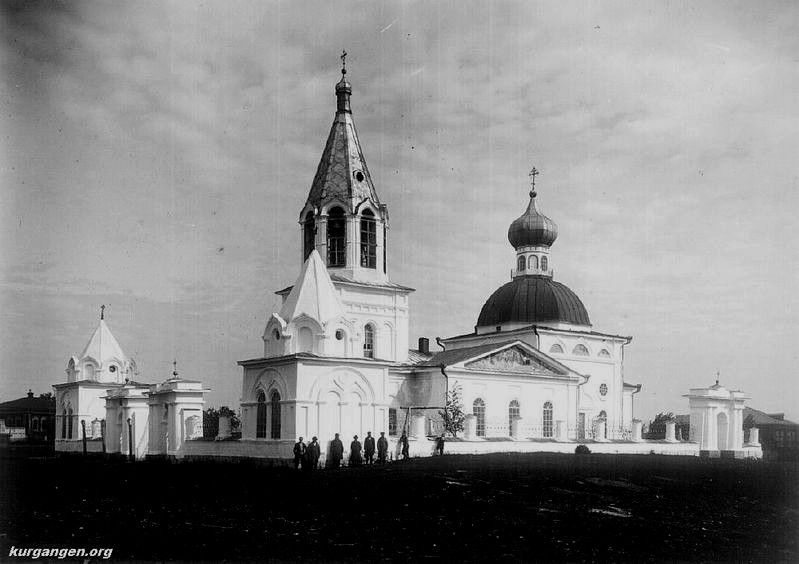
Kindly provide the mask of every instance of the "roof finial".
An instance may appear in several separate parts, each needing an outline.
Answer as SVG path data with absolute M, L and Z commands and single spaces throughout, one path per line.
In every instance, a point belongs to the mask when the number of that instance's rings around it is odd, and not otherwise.
M 177 364 L 176 357 L 173 361 L 173 377 L 177 378 L 178 377 Z
M 720 375 L 720 370 L 717 370 L 717 374 L 716 375 L 717 377 L 715 383 L 718 387 L 719 383 Z
M 342 75 L 346 75 L 346 60 L 347 54 L 346 50 L 342 50 L 342 53 L 340 57 L 342 61 Z
M 528 175 L 531 179 L 531 186 L 530 197 L 534 199 L 537 195 L 535 189 L 535 177 L 541 173 L 534 166 Z
M 101 308 L 101 312 L 100 319 L 103 320 L 104 320 L 104 311 L 106 307 L 104 304 L 102 304 L 100 310 Z

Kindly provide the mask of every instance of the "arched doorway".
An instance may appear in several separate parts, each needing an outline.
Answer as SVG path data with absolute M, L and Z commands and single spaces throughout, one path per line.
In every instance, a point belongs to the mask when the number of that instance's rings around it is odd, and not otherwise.
M 343 407 L 345 411 L 342 415 L 342 432 L 343 436 L 342 441 L 348 446 L 353 439 L 353 435 L 357 435 L 362 442 L 361 419 L 361 405 L 362 401 L 359 395 L 354 392 L 349 392 L 345 398 L 346 403 Z M 347 443 L 343 439 L 346 438 Z
M 322 397 L 323 401 L 319 405 L 319 440 L 324 444 L 333 439 L 335 433 L 340 433 L 341 429 L 341 421 L 340 417 L 341 409 L 340 403 L 342 399 L 336 391 L 330 391 Z
M 729 450 L 728 443 L 728 432 L 729 430 L 727 414 L 721 411 L 717 416 L 717 421 L 718 441 L 717 446 L 718 450 Z

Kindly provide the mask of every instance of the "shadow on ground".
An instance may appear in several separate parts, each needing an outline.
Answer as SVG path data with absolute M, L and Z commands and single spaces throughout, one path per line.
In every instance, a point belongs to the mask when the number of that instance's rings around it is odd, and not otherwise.
M 283 468 L 263 468 L 250 463 L 233 464 L 146 462 L 130 463 L 114 460 L 20 456 L 1 451 L 0 560 L 8 561 L 8 547 L 114 547 L 113 559 L 171 559 L 193 561 L 250 560 L 418 561 L 423 560 L 484 561 L 490 558 L 515 561 L 728 561 L 795 562 L 799 557 L 797 542 L 799 507 L 797 466 L 749 461 L 699 459 L 690 457 L 536 454 L 507 454 L 416 459 L 383 467 L 318 471 L 310 475 Z

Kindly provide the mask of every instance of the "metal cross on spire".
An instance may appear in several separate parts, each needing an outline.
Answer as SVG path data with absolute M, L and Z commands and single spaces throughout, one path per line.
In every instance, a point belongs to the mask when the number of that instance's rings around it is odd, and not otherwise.
M 535 177 L 541 173 L 534 166 L 528 174 L 531 180 L 531 190 L 530 194 L 531 198 L 535 198 L 537 194 L 536 195 L 535 188 Z
M 340 57 L 342 61 L 342 74 L 345 75 L 347 71 L 346 70 L 346 60 L 347 54 L 346 50 L 342 50 L 342 53 Z
M 716 377 L 717 375 L 716 381 L 716 385 L 719 385 L 720 374 L 720 370 L 717 370 L 717 372 Z
M 176 377 L 178 376 L 177 365 L 176 357 L 173 361 L 173 373 L 172 373 L 174 377 Z
M 101 312 L 100 319 L 103 320 L 104 318 L 104 311 L 106 307 L 104 304 L 102 304 L 100 310 L 101 308 Z

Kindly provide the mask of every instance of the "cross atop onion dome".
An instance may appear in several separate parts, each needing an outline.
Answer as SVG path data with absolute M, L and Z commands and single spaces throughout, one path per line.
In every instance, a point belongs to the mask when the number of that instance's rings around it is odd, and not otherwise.
M 543 214 L 537 209 L 536 200 L 535 182 L 536 176 L 540 174 L 534 166 L 529 174 L 531 181 L 530 201 L 526 212 L 510 224 L 508 232 L 508 240 L 515 249 L 528 246 L 535 247 L 549 247 L 557 239 L 558 229 L 555 222 Z

